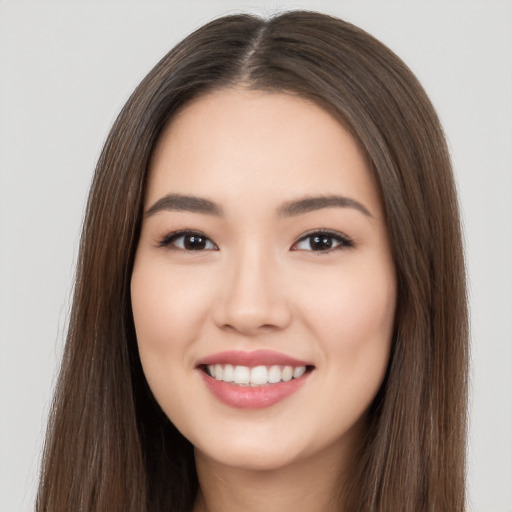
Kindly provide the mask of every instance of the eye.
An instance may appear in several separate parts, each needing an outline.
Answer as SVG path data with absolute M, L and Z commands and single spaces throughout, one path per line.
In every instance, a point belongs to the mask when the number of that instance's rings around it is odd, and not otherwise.
M 292 246 L 292 250 L 311 251 L 324 253 L 336 250 L 353 247 L 353 242 L 347 237 L 339 233 L 328 231 L 314 231 L 316 232 L 311 232 L 302 237 Z
M 200 232 L 190 231 L 180 231 L 178 232 L 171 233 L 162 239 L 159 244 L 160 247 L 167 247 L 171 249 L 189 251 L 218 250 L 218 248 L 207 236 Z

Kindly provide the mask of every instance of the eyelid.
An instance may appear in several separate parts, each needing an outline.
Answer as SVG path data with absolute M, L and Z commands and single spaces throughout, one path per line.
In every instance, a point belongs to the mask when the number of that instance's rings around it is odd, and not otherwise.
M 340 232 L 329 229 L 322 228 L 320 229 L 314 229 L 307 232 L 301 235 L 294 243 L 291 248 L 291 250 L 295 251 L 316 252 L 320 254 L 324 253 L 328 253 L 333 251 L 346 249 L 355 247 L 354 241 L 346 235 Z M 312 251 L 314 250 L 299 249 L 295 248 L 299 242 L 303 241 L 308 238 L 309 238 L 315 235 L 325 235 L 331 237 L 339 243 L 337 245 L 331 248 L 324 250 Z
M 158 247 L 169 248 L 167 249 L 186 252 L 200 252 L 205 251 L 218 250 L 218 246 L 206 234 L 200 231 L 192 229 L 182 229 L 167 234 L 163 238 L 158 241 Z M 213 248 L 203 249 L 194 251 L 189 249 L 173 246 L 173 242 L 186 235 L 191 236 L 197 236 L 203 238 L 208 241 L 213 245 Z

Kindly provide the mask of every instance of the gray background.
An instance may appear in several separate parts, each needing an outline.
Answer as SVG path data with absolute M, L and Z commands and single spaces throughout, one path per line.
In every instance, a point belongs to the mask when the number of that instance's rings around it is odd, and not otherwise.
M 469 488 L 472 510 L 479 512 L 512 512 L 512 24 L 512 2 L 493 0 L 471 1 L 278 1 L 246 2 L 211 0 L 181 2 L 163 1 L 42 1 L 0 2 L 0 512 L 24 512 L 32 509 L 44 430 L 66 326 L 79 232 L 87 189 L 97 157 L 110 126 L 129 93 L 161 56 L 193 29 L 217 15 L 247 9 L 261 14 L 301 7 L 326 11 L 351 21 L 378 37 L 405 60 L 424 84 L 444 122 L 457 175 L 464 218 L 472 316 L 472 383 L 469 458 Z

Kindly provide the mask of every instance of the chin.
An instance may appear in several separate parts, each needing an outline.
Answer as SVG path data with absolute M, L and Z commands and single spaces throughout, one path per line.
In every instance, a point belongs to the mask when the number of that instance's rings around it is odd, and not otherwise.
M 200 457 L 222 465 L 244 471 L 274 471 L 288 467 L 294 464 L 301 457 L 297 454 L 283 453 L 282 450 L 276 450 L 276 447 L 270 444 L 262 450 L 261 446 L 257 448 L 246 446 L 241 446 L 237 444 L 226 450 L 211 450 L 207 452 L 203 452 L 196 448 L 196 458 Z
M 200 457 L 213 463 L 248 471 L 274 471 L 299 466 L 303 463 L 311 464 L 316 460 L 344 460 L 348 452 L 351 452 L 354 446 L 356 430 L 351 428 L 346 434 L 334 439 L 330 438 L 330 431 L 325 438 L 321 432 L 296 432 L 295 436 L 290 428 L 283 432 L 278 432 L 276 426 L 270 432 L 263 426 L 256 433 L 254 429 L 245 429 L 238 435 L 227 434 L 225 439 L 202 439 L 203 443 L 199 442 L 193 443 L 196 447 L 196 458 Z

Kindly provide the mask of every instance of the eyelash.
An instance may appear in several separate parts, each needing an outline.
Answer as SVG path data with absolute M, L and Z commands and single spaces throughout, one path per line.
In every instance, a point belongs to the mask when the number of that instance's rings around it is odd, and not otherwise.
M 315 251 L 310 249 L 311 252 L 316 252 L 320 254 L 324 254 L 343 249 L 354 248 L 354 241 L 345 235 L 338 232 L 324 229 L 317 229 L 308 232 L 303 235 L 296 241 L 291 249 L 297 251 L 301 250 L 308 251 L 308 249 L 298 249 L 294 247 L 301 242 L 310 239 L 309 245 L 311 248 L 311 239 L 316 236 L 322 236 L 326 238 L 330 238 L 336 245 L 327 249 Z
M 323 229 L 316 229 L 308 232 L 301 236 L 293 245 L 291 250 L 296 251 L 301 251 L 316 252 L 320 254 L 326 254 L 337 250 L 341 250 L 354 247 L 354 241 L 341 233 Z M 159 247 L 166 247 L 172 250 L 191 252 L 195 251 L 212 250 L 218 250 L 218 246 L 202 232 L 190 230 L 181 230 L 166 235 L 158 244 Z M 184 245 L 186 237 L 195 237 L 202 240 L 205 246 L 194 249 L 190 248 L 173 246 L 181 237 Z M 331 244 L 335 244 L 334 247 L 330 247 L 326 249 L 313 250 L 311 243 L 314 236 L 331 239 Z M 310 239 L 309 245 L 310 249 L 300 249 L 295 247 L 300 243 Z M 211 247 L 205 247 L 210 243 Z
M 172 245 L 181 238 L 191 237 L 195 236 L 206 241 L 205 242 L 210 242 L 213 248 L 209 248 L 205 250 L 219 250 L 218 247 L 203 233 L 198 231 L 188 230 L 182 230 L 171 233 L 167 235 L 159 242 L 158 247 L 165 247 L 169 248 L 173 250 L 181 250 L 189 252 L 195 251 L 199 251 L 199 249 L 188 249 L 185 247 L 178 247 Z M 204 250 L 204 248 L 200 250 Z

